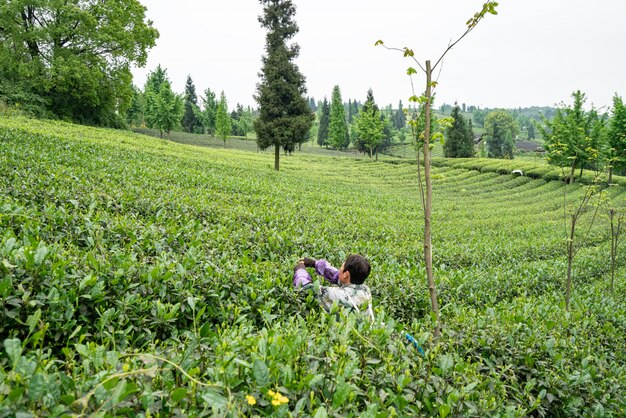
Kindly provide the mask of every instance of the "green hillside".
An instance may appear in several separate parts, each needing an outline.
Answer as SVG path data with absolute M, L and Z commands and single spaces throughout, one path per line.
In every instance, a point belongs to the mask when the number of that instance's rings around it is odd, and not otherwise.
M 566 187 L 545 174 L 515 177 L 499 166 L 483 169 L 470 160 L 456 162 L 438 159 L 435 165 L 433 232 L 435 276 L 441 301 L 443 336 L 434 341 L 421 244 L 422 221 L 414 164 L 397 160 L 375 161 L 302 152 L 281 157 L 281 172 L 273 171 L 273 154 L 228 148 L 192 146 L 125 132 L 18 118 L 1 118 L 0 123 L 0 296 L 3 302 L 0 325 L 0 416 L 314 416 L 623 416 L 626 412 L 626 262 L 621 260 L 614 294 L 609 294 L 609 226 L 603 216 L 587 231 L 592 212 L 580 222 L 587 241 L 575 258 L 572 308 L 564 311 L 565 244 L 562 204 L 578 201 L 583 186 Z M 376 316 L 372 325 L 348 314 L 327 315 L 312 298 L 292 290 L 292 267 L 301 256 L 324 258 L 338 266 L 349 253 L 361 253 L 372 262 L 371 285 Z M 625 186 L 608 187 L 607 194 L 617 205 L 626 206 Z M 400 331 L 409 331 L 426 351 L 424 356 L 403 341 Z

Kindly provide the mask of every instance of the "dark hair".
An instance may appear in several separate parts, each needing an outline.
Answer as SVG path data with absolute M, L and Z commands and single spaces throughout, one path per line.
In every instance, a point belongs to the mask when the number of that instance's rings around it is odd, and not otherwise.
M 369 261 L 361 255 L 352 254 L 347 257 L 344 263 L 344 271 L 350 272 L 350 284 L 362 284 L 370 273 L 371 267 Z

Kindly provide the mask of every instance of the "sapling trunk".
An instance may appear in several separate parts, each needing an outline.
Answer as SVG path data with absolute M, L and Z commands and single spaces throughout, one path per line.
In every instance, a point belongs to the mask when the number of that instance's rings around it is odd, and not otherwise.
M 424 172 L 426 191 L 426 195 L 424 209 L 424 253 L 425 265 L 427 274 L 429 291 L 432 309 L 435 315 L 436 325 L 434 332 L 435 337 L 440 336 L 440 322 L 437 295 L 434 279 L 432 260 L 432 240 L 431 227 L 432 205 L 432 188 L 430 167 L 430 146 L 429 148 L 431 121 L 430 117 L 431 97 L 431 83 L 432 75 L 431 62 L 426 60 L 426 78 L 427 82 L 426 87 L 425 120 L 424 145 Z
M 575 254 L 574 241 L 575 235 L 575 231 L 577 220 L 577 215 L 572 213 L 571 218 L 570 231 L 569 238 L 567 242 L 567 247 L 568 267 L 567 271 L 566 292 L 566 310 L 569 310 L 570 302 L 571 291 L 572 273 L 573 261 Z
M 276 144 L 275 147 L 275 167 L 274 167 L 276 171 L 279 171 L 279 167 L 280 151 L 280 145 Z

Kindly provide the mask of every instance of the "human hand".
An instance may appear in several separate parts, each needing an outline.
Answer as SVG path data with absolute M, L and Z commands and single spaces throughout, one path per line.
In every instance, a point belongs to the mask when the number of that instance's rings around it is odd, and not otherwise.
M 306 267 L 314 267 L 316 263 L 317 260 L 313 258 L 306 257 L 300 260 Z

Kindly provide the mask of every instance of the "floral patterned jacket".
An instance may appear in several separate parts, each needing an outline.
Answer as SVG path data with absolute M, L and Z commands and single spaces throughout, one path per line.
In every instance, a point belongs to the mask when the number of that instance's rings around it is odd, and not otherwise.
M 370 290 L 368 286 L 364 284 L 354 284 L 344 285 L 338 281 L 339 271 L 334 267 L 326 260 L 321 259 L 316 261 L 315 266 L 315 272 L 331 283 L 338 286 L 321 286 L 317 287 L 313 285 L 311 276 L 305 268 L 301 268 L 295 271 L 293 281 L 294 286 L 303 290 L 310 290 L 314 291 L 319 302 L 328 312 L 335 303 L 365 315 L 372 320 L 374 319 L 372 307 L 372 299 Z

